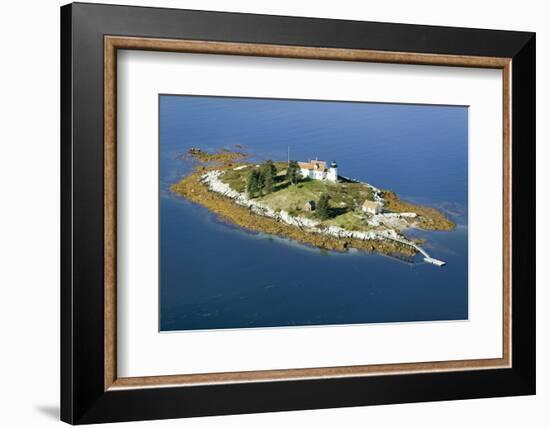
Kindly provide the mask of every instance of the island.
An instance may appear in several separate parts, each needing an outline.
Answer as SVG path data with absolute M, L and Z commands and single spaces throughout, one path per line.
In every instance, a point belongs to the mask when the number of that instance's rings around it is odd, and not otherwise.
M 401 200 L 395 193 L 341 174 L 336 162 L 327 162 L 320 159 L 252 162 L 247 154 L 240 151 L 222 150 L 212 153 L 196 148 L 192 148 L 181 158 L 197 162 L 192 172 L 171 186 L 171 191 L 205 207 L 230 223 L 251 231 L 260 232 L 288 238 L 323 249 L 341 251 L 352 249 L 411 257 L 419 253 L 423 255 L 424 261 L 442 267 L 446 262 L 431 257 L 421 246 L 422 240 L 408 238 L 404 233 L 409 229 L 451 231 L 456 225 L 441 212 L 433 208 L 414 204 Z

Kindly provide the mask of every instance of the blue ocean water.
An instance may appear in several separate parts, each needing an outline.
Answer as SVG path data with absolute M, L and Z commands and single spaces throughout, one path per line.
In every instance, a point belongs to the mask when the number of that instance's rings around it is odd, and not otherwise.
M 210 97 L 160 95 L 160 331 L 183 330 L 448 320 L 462 320 L 468 318 L 468 230 L 467 207 L 468 107 Z M 401 198 L 444 210 L 458 225 L 453 232 L 410 232 L 427 240 L 425 247 L 433 257 L 447 261 L 445 268 L 423 263 L 419 256 L 412 265 L 387 256 L 357 252 L 340 253 L 324 251 L 270 235 L 247 232 L 223 221 L 206 209 L 170 192 L 169 187 L 191 171 L 192 166 L 178 157 L 192 147 L 215 151 L 221 148 L 235 149 L 237 144 L 258 160 L 286 160 L 289 147 L 292 159 L 303 160 L 314 158 L 337 161 L 340 174 L 368 182 L 381 188 L 394 190 Z

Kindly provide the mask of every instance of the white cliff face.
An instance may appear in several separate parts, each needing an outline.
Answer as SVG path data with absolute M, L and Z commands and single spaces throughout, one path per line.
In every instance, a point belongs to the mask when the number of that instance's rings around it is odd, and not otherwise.
M 228 185 L 219 179 L 223 172 L 218 170 L 213 170 L 202 175 L 200 181 L 211 190 L 233 200 L 236 204 L 250 209 L 253 213 L 279 221 L 289 225 L 297 227 L 311 233 L 316 233 L 323 234 L 340 238 L 351 238 L 361 240 L 379 240 L 386 239 L 397 240 L 405 244 L 408 241 L 392 229 L 388 229 L 381 231 L 349 231 L 336 226 L 325 226 L 315 220 L 299 216 L 292 216 L 286 211 L 282 210 L 277 212 L 263 203 L 249 198 L 246 194 L 235 191 Z M 382 224 L 387 225 L 388 219 L 397 220 L 400 224 L 404 221 L 401 217 L 410 217 L 410 214 L 417 215 L 414 213 L 390 214 L 377 214 L 370 219 L 368 224 L 378 225 Z M 380 191 L 374 187 L 375 193 L 375 199 L 379 195 Z

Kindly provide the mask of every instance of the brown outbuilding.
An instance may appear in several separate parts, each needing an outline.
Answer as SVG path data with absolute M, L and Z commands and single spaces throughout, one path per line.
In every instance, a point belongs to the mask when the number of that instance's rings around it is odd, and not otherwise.
M 303 208 L 305 210 L 303 211 L 309 212 L 314 211 L 316 206 L 315 201 L 312 200 L 307 202 L 306 203 Z
M 372 214 L 379 214 L 381 211 L 382 207 L 380 203 L 375 201 L 367 200 L 365 200 L 362 206 L 362 210 L 365 212 Z

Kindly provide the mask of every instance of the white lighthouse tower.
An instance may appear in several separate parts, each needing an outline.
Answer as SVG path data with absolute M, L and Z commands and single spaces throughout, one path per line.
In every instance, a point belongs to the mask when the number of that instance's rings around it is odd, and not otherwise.
M 338 174 L 337 165 L 335 161 L 332 161 L 330 165 L 330 167 L 327 174 L 327 180 L 334 182 L 337 182 L 338 178 Z

